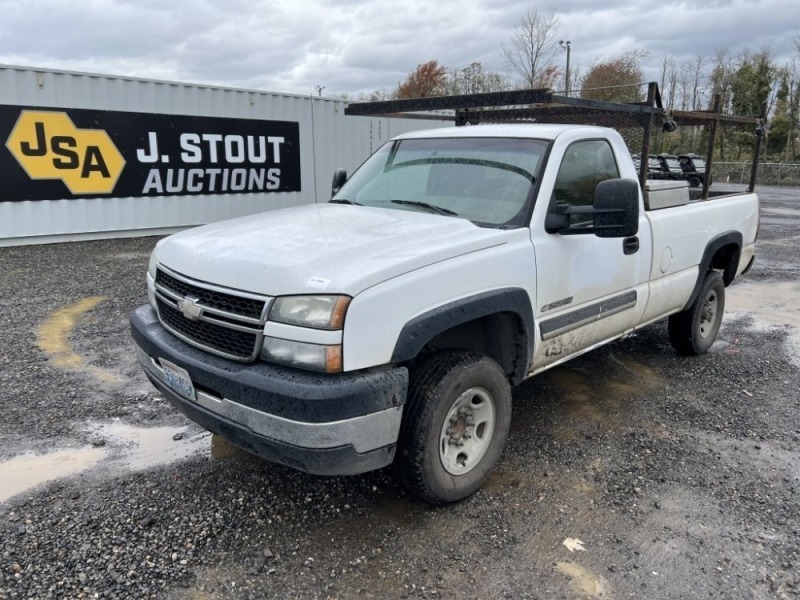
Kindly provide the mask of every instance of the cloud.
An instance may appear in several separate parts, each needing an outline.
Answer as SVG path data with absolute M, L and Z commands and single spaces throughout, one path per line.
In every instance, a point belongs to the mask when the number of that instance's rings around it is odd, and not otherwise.
M 435 58 L 444 66 L 457 69 L 479 60 L 489 70 L 506 71 L 501 49 L 531 3 L 524 0 L 470 0 L 434 3 L 420 0 L 285 0 L 85 0 L 79 3 L 63 0 L 0 0 L 0 63 L 86 71 L 308 94 L 321 84 L 327 93 L 354 93 L 394 87 L 419 64 Z M 610 1 L 600 5 L 594 0 L 561 0 L 557 5 L 561 37 L 571 40 L 573 66 L 586 68 L 603 57 L 639 47 L 650 52 L 644 66 L 648 77 L 656 76 L 661 58 L 667 52 L 679 62 L 691 61 L 699 54 L 709 56 L 723 46 L 734 56 L 746 49 L 771 48 L 779 64 L 787 61 L 793 52 L 793 41 L 800 18 L 800 4 L 794 0 L 765 0 L 757 1 L 715 0 L 669 3 L 669 8 L 642 0 Z

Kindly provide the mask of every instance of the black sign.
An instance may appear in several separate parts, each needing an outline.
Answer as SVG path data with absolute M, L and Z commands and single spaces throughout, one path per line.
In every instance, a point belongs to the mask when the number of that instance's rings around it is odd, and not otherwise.
M 0 150 L 0 201 L 46 200 L 97 197 L 126 197 L 281 192 L 295 192 L 301 189 L 299 124 L 294 122 L 72 109 L 28 107 L 0 105 Z

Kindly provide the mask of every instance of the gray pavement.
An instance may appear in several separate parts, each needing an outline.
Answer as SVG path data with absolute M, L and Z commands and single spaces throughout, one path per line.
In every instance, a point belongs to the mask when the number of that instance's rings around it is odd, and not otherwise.
M 397 485 L 390 470 L 347 478 L 317 478 L 245 455 L 184 420 L 152 389 L 135 363 L 127 325 L 127 313 L 145 301 L 144 273 L 154 237 L 0 249 L 0 567 L 0 598 L 157 598 L 180 599 L 253 598 L 796 598 L 800 587 L 800 283 L 800 192 L 783 188 L 761 188 L 762 224 L 754 270 L 728 289 L 726 318 L 718 341 L 707 355 L 690 359 L 675 356 L 661 322 L 533 379 L 515 390 L 512 431 L 501 466 L 483 490 L 464 502 L 438 510 L 417 504 Z

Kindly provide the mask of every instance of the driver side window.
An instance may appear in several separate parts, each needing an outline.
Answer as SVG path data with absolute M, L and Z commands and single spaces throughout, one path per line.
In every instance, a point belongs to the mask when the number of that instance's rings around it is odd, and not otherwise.
M 556 204 L 565 204 L 571 206 L 592 206 L 594 193 L 597 184 L 608 179 L 619 178 L 619 173 L 612 149 L 606 140 L 588 140 L 574 143 L 568 147 L 562 160 L 554 187 L 554 196 Z M 576 214 L 570 216 L 571 224 L 587 221 L 587 215 Z

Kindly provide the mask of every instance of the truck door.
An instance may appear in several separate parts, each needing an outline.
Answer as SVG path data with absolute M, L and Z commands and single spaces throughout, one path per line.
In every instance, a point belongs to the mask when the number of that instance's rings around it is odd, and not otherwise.
M 642 254 L 649 253 L 649 229 L 644 224 L 639 231 L 648 236 L 643 246 L 648 252 L 640 251 L 638 238 L 599 238 L 593 234 L 573 235 L 546 233 L 543 229 L 531 227 L 536 256 L 537 286 L 535 316 L 538 325 L 532 372 L 620 335 L 631 325 L 636 304 L 647 300 L 638 296 L 644 291 L 636 287 L 646 281 L 648 267 Z M 565 150 L 552 191 L 550 210 L 557 204 L 576 206 L 592 206 L 595 186 L 603 180 L 621 177 L 618 165 L 609 142 L 603 139 L 573 141 Z M 571 215 L 572 223 L 591 220 L 591 215 Z

